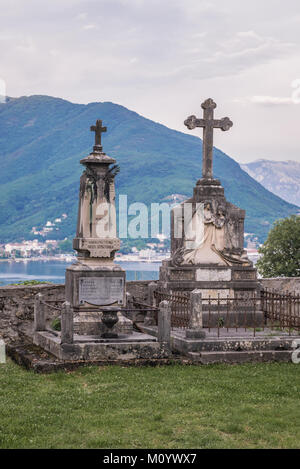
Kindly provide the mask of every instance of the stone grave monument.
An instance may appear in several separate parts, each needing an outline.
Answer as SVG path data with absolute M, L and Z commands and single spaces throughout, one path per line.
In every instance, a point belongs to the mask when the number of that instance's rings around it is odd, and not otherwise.
M 124 270 L 114 262 L 114 257 L 121 244 L 117 234 L 114 179 L 119 170 L 115 160 L 104 153 L 101 143 L 101 136 L 107 129 L 102 126 L 102 120 L 97 120 L 96 125 L 90 128 L 95 132 L 95 144 L 91 153 L 79 162 L 85 167 L 80 180 L 78 216 L 76 237 L 73 241 L 73 247 L 78 253 L 77 261 L 66 269 L 66 299 L 61 314 L 61 333 L 47 329 L 41 301 L 37 297 L 37 304 L 35 308 L 35 325 L 34 342 L 61 359 L 66 360 L 128 360 L 165 358 L 170 352 L 153 337 L 133 330 L 132 321 L 125 317 L 121 311 L 126 305 L 126 275 Z
M 66 269 L 66 299 L 70 304 L 74 312 L 74 332 L 84 335 L 101 333 L 109 337 L 116 337 L 116 333 L 109 331 L 118 321 L 118 310 L 125 305 L 125 285 L 126 275 L 119 265 L 114 264 L 115 252 L 120 248 L 120 241 L 117 237 L 114 178 L 119 170 L 115 160 L 104 153 L 101 143 L 101 136 L 107 129 L 102 126 L 102 120 L 97 120 L 96 125 L 91 127 L 91 131 L 95 131 L 95 144 L 90 155 L 84 158 L 80 162 L 85 168 L 80 180 L 78 216 L 76 237 L 73 241 L 73 247 L 78 253 L 77 262 Z
M 244 227 L 245 211 L 227 201 L 224 194 L 224 189 L 219 180 L 213 177 L 213 134 L 215 127 L 224 131 L 229 130 L 233 124 L 228 117 L 218 120 L 214 118 L 215 101 L 208 99 L 202 103 L 203 118 L 197 118 L 193 115 L 187 118 L 184 123 L 190 130 L 199 127 L 203 128 L 203 149 L 202 178 L 198 180 L 194 188 L 192 197 L 172 209 L 171 216 L 171 258 L 163 262 L 160 272 L 159 287 L 169 291 L 191 291 L 196 289 L 201 292 L 203 298 L 221 299 L 229 297 L 244 298 L 253 298 L 258 292 L 259 286 L 256 272 L 244 249 Z

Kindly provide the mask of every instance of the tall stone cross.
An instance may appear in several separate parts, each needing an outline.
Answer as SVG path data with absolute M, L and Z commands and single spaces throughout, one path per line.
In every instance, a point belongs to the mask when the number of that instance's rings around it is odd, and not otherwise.
M 102 120 L 97 120 L 96 123 L 97 124 L 92 126 L 91 125 L 90 130 L 95 132 L 95 143 L 94 150 L 97 151 L 102 151 L 101 138 L 102 133 L 107 131 L 107 127 L 102 127 Z
M 223 118 L 219 120 L 214 119 L 214 110 L 217 106 L 215 102 L 210 98 L 201 104 L 204 111 L 203 115 L 203 119 L 199 119 L 193 115 L 188 117 L 183 123 L 191 130 L 197 127 L 203 127 L 203 147 L 202 156 L 203 160 L 202 169 L 202 174 L 203 178 L 208 179 L 213 179 L 213 134 L 214 128 L 219 128 L 224 131 L 229 130 L 233 124 L 231 120 L 227 117 Z

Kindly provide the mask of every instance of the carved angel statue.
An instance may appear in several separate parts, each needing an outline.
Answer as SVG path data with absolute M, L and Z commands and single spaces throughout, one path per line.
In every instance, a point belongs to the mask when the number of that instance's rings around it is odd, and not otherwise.
M 200 212 L 196 210 L 191 219 L 185 232 L 184 246 L 176 252 L 173 257 L 173 261 L 174 265 L 186 265 L 213 264 L 224 265 L 241 264 L 250 263 L 245 255 L 233 254 L 226 249 L 226 238 L 225 234 L 226 216 L 226 208 L 222 205 L 218 206 L 215 215 L 213 209 L 211 202 L 207 201 L 204 205 L 202 216 Z

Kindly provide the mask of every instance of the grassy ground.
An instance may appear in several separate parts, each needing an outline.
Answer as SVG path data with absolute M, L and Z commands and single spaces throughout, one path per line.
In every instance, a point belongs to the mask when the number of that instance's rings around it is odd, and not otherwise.
M 266 364 L 191 366 L 167 366 L 154 368 L 90 367 L 67 373 L 62 372 L 46 375 L 40 375 L 29 372 L 9 361 L 4 365 L 0 365 L 0 448 L 206 448 L 296 448 L 300 446 L 300 365 L 290 364 Z

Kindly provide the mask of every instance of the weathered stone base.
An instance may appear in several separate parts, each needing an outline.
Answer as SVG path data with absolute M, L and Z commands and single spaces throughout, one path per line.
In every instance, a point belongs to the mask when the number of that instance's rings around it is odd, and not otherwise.
M 202 329 L 187 329 L 186 332 L 186 338 L 191 339 L 204 339 L 206 336 L 205 331 Z
M 100 262 L 99 259 L 88 259 L 84 260 L 78 259 L 76 263 L 73 264 L 66 269 L 66 300 L 70 303 L 73 308 L 83 311 L 93 311 L 93 306 L 97 305 L 102 306 L 112 306 L 116 301 L 116 306 L 120 305 L 124 305 L 126 301 L 125 296 L 125 290 L 126 272 L 118 265 L 111 262 Z M 119 287 L 118 291 L 110 292 L 110 297 L 106 298 L 106 302 L 90 304 L 80 297 L 80 282 L 89 279 L 104 279 L 113 281 L 115 279 L 123 279 L 123 284 Z M 103 294 L 108 292 L 100 292 Z M 90 296 L 91 292 L 87 295 Z
M 256 333 L 256 337 L 253 336 L 253 331 L 238 331 L 232 330 L 227 333 L 222 331 L 219 338 L 216 330 L 211 330 L 210 333 L 205 328 L 206 338 L 198 338 L 186 337 L 186 330 L 172 330 L 171 337 L 171 348 L 173 352 L 183 355 L 195 362 L 200 364 L 219 363 L 236 363 L 270 361 L 286 361 L 291 362 L 293 349 L 291 344 L 295 339 L 299 339 L 299 335 L 291 336 L 283 333 L 276 335 L 274 331 L 268 330 Z M 143 330 L 149 334 L 157 336 L 157 326 L 142 326 Z
M 136 333 L 129 335 L 120 336 L 116 339 L 104 339 L 97 336 L 82 336 L 74 335 L 74 344 L 61 344 L 60 335 L 51 331 L 43 331 L 34 333 L 34 343 L 53 355 L 62 360 L 74 361 L 81 360 L 85 360 L 89 361 L 96 360 L 116 360 L 120 361 L 124 360 L 149 359 L 167 358 L 170 352 L 162 346 L 153 337 L 146 334 Z
M 102 307 L 112 306 L 117 308 L 126 305 L 125 288 L 126 273 L 117 265 L 110 261 L 105 262 L 98 259 L 78 259 L 78 261 L 70 266 L 66 270 L 66 301 L 69 302 L 74 313 L 74 332 L 81 335 L 101 334 L 108 331 L 102 322 Z M 115 280 L 120 281 L 120 286 L 112 292 L 108 291 L 104 288 L 99 291 L 96 286 L 87 296 L 100 294 L 104 295 L 103 302 L 97 302 L 97 298 L 91 299 L 89 304 L 85 297 L 80 297 L 80 286 L 82 282 L 91 281 L 97 285 L 98 280 L 114 281 Z M 128 333 L 132 332 L 132 325 L 118 313 L 120 323 L 114 327 L 114 333 Z M 109 296 L 104 300 L 105 295 Z
M 32 370 L 37 373 L 49 373 L 59 371 L 73 371 L 80 367 L 93 366 L 122 365 L 122 367 L 139 366 L 152 366 L 171 365 L 176 363 L 189 364 L 193 361 L 186 359 L 181 359 L 176 357 L 160 358 L 152 358 L 129 360 L 79 360 L 75 361 L 61 360 L 44 350 L 38 346 L 26 341 L 7 345 L 7 355 L 17 364 L 29 370 Z
M 193 360 L 194 363 L 204 364 L 210 364 L 225 363 L 238 364 L 256 362 L 291 362 L 291 351 L 271 350 L 252 350 L 254 351 L 232 352 L 206 352 L 198 353 L 192 352 L 188 353 L 188 357 Z
M 160 270 L 160 279 L 157 283 L 157 288 L 167 291 L 191 293 L 189 292 L 196 290 L 202 294 L 202 320 L 203 327 L 215 327 L 219 326 L 238 327 L 260 327 L 264 325 L 264 316 L 263 312 L 258 310 L 260 304 L 259 299 L 260 288 L 257 279 L 256 269 L 251 266 L 228 266 L 208 265 L 188 266 L 174 267 L 169 259 L 162 263 Z
M 102 312 L 96 311 L 98 312 L 80 312 L 74 315 L 74 333 L 81 335 L 101 335 L 108 330 L 102 322 Z M 133 322 L 129 319 L 123 316 L 121 312 L 117 312 L 118 320 L 117 324 L 113 327 L 113 332 L 119 334 L 133 334 Z
M 195 289 L 200 290 L 203 298 L 210 298 L 213 300 L 229 298 L 242 298 L 244 299 L 251 298 L 257 294 L 259 290 L 259 284 L 257 278 L 256 269 L 250 266 L 221 266 L 210 264 L 183 266 L 177 267 L 173 266 L 170 260 L 164 260 L 160 269 L 160 278 L 158 282 L 158 287 L 170 291 L 184 291 L 189 292 Z

